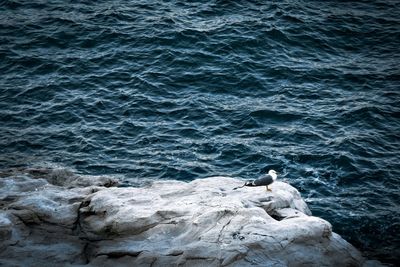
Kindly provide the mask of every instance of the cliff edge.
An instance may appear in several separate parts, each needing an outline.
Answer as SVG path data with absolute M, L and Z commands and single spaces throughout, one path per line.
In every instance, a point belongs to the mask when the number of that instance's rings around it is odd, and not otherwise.
M 267 192 L 265 187 L 246 187 L 236 190 L 232 189 L 243 184 L 242 180 L 225 177 L 213 177 L 190 182 L 168 181 L 154 182 L 144 187 L 115 187 L 116 181 L 105 177 L 79 176 L 64 170 L 32 170 L 4 171 L 0 177 L 0 265 L 11 266 L 251 266 L 382 266 L 379 262 L 366 260 L 354 247 L 332 231 L 331 223 L 313 216 L 297 190 L 287 183 L 275 182 L 271 187 L 273 192 Z

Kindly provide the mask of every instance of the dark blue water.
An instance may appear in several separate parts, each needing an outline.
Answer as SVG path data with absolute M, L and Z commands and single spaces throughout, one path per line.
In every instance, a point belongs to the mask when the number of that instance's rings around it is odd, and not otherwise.
M 400 6 L 398 1 L 189 1 L 43 1 L 7 0 L 0 3 L 0 165 L 2 169 L 28 166 L 52 166 L 72 168 L 79 173 L 117 175 L 127 187 L 135 181 L 166 179 L 190 180 L 215 175 L 226 175 L 248 179 L 257 177 L 272 168 L 280 172 L 282 178 L 300 190 L 314 214 L 330 221 L 336 231 L 361 250 L 368 257 L 391 263 L 400 262 L 400 68 Z

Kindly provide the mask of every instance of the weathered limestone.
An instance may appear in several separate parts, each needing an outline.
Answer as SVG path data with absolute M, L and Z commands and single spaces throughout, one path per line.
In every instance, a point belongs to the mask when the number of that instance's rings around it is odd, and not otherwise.
M 0 174 L 0 225 L 0 265 L 13 266 L 204 266 L 380 266 L 379 262 L 365 260 L 356 249 L 332 231 L 332 227 L 327 221 L 313 216 L 295 188 L 283 182 L 275 182 L 271 187 L 273 192 L 267 192 L 264 187 L 232 189 L 242 184 L 241 180 L 224 177 L 215 177 L 193 181 L 189 183 L 174 181 L 155 182 L 149 186 L 136 188 L 125 188 L 111 187 L 117 182 L 103 177 L 78 176 L 66 171 L 34 170 L 20 171 Z

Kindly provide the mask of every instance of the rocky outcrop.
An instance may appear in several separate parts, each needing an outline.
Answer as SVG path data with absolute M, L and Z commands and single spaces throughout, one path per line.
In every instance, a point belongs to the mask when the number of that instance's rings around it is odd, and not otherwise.
M 265 266 L 380 266 L 379 262 L 365 260 L 355 248 L 333 232 L 329 222 L 313 216 L 297 190 L 287 183 L 275 182 L 271 187 L 273 192 L 267 192 L 264 187 L 232 189 L 242 184 L 241 180 L 224 177 L 215 177 L 193 181 L 189 183 L 174 181 L 153 182 L 150 186 L 125 188 L 112 186 L 116 184 L 114 180 L 101 177 L 78 176 L 66 171 L 42 170 L 22 170 L 2 173 L 0 180 L 0 265 L 9 266 L 248 266 L 252 265 Z

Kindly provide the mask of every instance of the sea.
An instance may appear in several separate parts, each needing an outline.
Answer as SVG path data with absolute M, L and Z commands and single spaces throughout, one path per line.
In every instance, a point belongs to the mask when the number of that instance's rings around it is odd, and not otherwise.
M 119 178 L 121 186 L 136 186 L 149 181 L 172 179 L 186 181 L 220 175 L 246 180 L 257 178 L 272 169 L 280 173 L 277 177 L 298 189 L 314 215 L 329 221 L 335 231 L 361 251 L 366 257 L 395 265 L 400 261 L 400 2 L 391 0 L 371 1 L 321 1 L 201 0 L 189 1 L 167 0 L 101 0 L 97 1 L 75 0 L 0 0 L 0 169 L 47 167 L 70 169 L 80 175 L 105 175 Z

